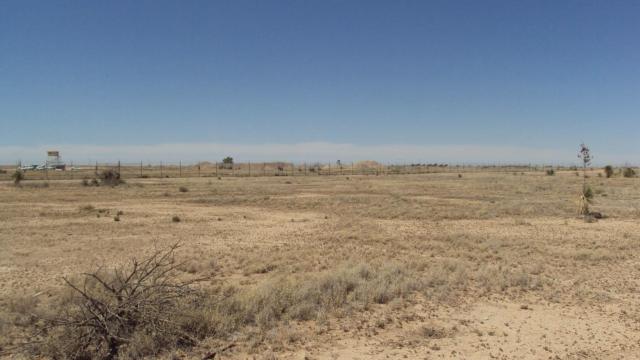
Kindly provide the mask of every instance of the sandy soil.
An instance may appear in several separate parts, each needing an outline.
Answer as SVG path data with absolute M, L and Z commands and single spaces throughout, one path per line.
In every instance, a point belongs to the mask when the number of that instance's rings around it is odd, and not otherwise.
M 640 358 L 640 180 L 591 176 L 589 181 L 596 194 L 593 207 L 609 217 L 590 224 L 575 215 L 581 179 L 569 172 L 551 176 L 518 173 L 436 174 L 397 176 L 306 177 L 258 178 L 138 179 L 116 188 L 81 186 L 78 181 L 52 181 L 47 188 L 40 182 L 25 182 L 22 188 L 0 183 L 0 302 L 0 328 L 5 348 L 21 340 L 12 320 L 11 300 L 37 297 L 42 304 L 56 297 L 62 286 L 61 276 L 72 276 L 99 266 L 110 267 L 179 240 L 184 244 L 178 255 L 190 263 L 184 274 L 205 274 L 213 277 L 211 284 L 229 284 L 247 289 L 284 276 L 309 277 L 352 263 L 408 265 L 416 279 L 436 279 L 411 294 L 361 308 L 338 309 L 321 320 L 285 320 L 268 329 L 245 328 L 226 338 L 209 338 L 193 349 L 179 349 L 165 356 L 196 358 L 230 341 L 237 345 L 221 356 L 230 359 L 631 359 Z M 171 221 L 173 215 L 181 218 L 179 224 Z M 118 210 L 120 221 L 113 221 Z

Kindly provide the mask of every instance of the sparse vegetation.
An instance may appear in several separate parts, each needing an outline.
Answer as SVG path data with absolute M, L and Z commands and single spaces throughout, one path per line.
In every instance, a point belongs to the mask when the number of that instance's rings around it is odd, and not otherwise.
M 179 189 L 180 192 L 185 193 L 189 191 L 189 189 L 188 188 L 184 186 L 180 186 Z
M 513 341 L 515 329 L 520 329 L 523 338 L 539 339 L 537 322 L 557 326 L 548 313 L 582 315 L 566 319 L 586 339 L 592 330 L 618 324 L 615 332 L 599 333 L 604 339 L 632 346 L 637 336 L 626 324 L 633 324 L 635 299 L 626 279 L 637 277 L 639 269 L 629 265 L 639 254 L 637 204 L 628 199 L 638 190 L 636 181 L 591 181 L 581 197 L 594 198 L 612 215 L 603 224 L 589 225 L 568 216 L 575 212 L 575 194 L 567 189 L 579 187 L 584 180 L 558 173 L 555 181 L 540 181 L 543 171 L 516 176 L 489 171 L 464 174 L 465 181 L 457 181 L 458 169 L 448 174 L 429 174 L 407 177 L 295 177 L 285 187 L 279 178 L 223 181 L 212 187 L 207 179 L 147 181 L 142 189 L 134 181 L 122 191 L 84 191 L 74 182 L 57 182 L 54 191 L 0 191 L 0 199 L 5 206 L 0 236 L 8 251 L 0 252 L 2 288 L 0 302 L 0 350 L 16 356 L 16 345 L 26 342 L 24 358 L 66 357 L 69 351 L 80 349 L 78 357 L 156 358 L 201 358 L 237 343 L 232 358 L 247 358 L 268 352 L 279 358 L 296 357 L 304 346 L 312 355 L 325 356 L 318 344 L 332 348 L 338 336 L 348 343 L 374 336 L 387 339 L 402 338 L 408 354 L 437 345 L 447 354 L 468 342 L 465 334 L 479 333 L 492 348 L 499 346 L 494 339 Z M 117 302 L 99 282 L 81 273 L 98 259 L 106 264 L 98 272 L 103 281 L 113 281 L 115 272 L 132 268 L 125 260 L 132 254 L 147 259 L 155 242 L 182 238 L 186 245 L 174 253 L 177 267 L 172 272 L 172 284 L 199 278 L 209 279 L 188 288 L 195 293 L 167 306 L 172 313 L 145 311 L 149 315 L 128 330 L 109 324 L 110 332 L 128 340 L 120 344 L 97 332 L 91 343 L 83 349 L 79 340 L 90 338 L 87 329 L 70 325 L 84 311 L 81 292 L 59 290 L 54 281 L 65 275 L 79 289 L 114 307 Z M 361 346 L 391 358 L 397 357 L 386 344 Z M 156 319 L 171 319 L 169 331 L 150 331 Z M 162 196 L 182 185 L 198 196 Z M 606 297 L 620 299 L 606 304 L 612 311 L 590 316 Z M 591 223 L 606 216 L 590 210 L 583 220 Z M 543 345 L 565 346 L 549 336 Z M 52 326 L 54 320 L 64 320 L 68 326 Z M 47 259 L 42 266 L 33 266 L 34 259 Z M 51 327 L 45 334 L 30 331 Z M 485 313 L 497 319 L 484 322 Z M 517 346 L 531 347 L 530 339 Z
M 604 171 L 606 178 L 609 178 L 613 176 L 614 172 L 614 170 L 612 166 L 610 165 L 608 165 L 604 167 Z
M 102 185 L 114 187 L 125 183 L 125 182 L 122 178 L 121 180 L 121 176 L 119 172 L 113 169 L 103 170 L 99 175 L 100 183 L 100 185 Z
M 636 173 L 634 169 L 630 167 L 625 167 L 623 171 L 623 177 L 628 178 L 632 178 L 636 176 Z
M 15 186 L 19 186 L 22 181 L 23 181 L 25 177 L 23 172 L 20 170 L 16 170 L 12 175 L 11 177 Z
M 546 170 L 546 175 L 549 176 L 554 176 L 555 174 L 555 170 L 552 168 Z
M 79 208 L 81 212 L 92 212 L 96 209 L 95 208 L 93 205 L 89 204 L 85 205 L 83 205 Z

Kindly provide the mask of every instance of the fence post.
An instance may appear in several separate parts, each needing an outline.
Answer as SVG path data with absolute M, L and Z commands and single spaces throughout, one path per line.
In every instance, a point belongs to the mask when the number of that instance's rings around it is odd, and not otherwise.
M 179 162 L 179 177 L 182 177 L 182 172 L 181 159 Z
M 140 178 L 144 177 L 143 176 L 143 163 L 141 160 L 140 165 Z
M 248 161 L 248 176 L 251 177 L 251 163 L 252 162 Z
M 160 165 L 160 176 L 162 179 L 163 175 L 163 164 L 161 160 Z
M 121 168 L 121 164 L 119 159 L 118 161 L 118 173 L 120 176 L 121 177 L 122 177 Z

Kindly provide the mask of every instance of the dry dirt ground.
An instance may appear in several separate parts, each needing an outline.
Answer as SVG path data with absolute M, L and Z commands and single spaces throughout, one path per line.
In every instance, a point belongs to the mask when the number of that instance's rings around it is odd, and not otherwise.
M 44 306 L 59 293 L 63 278 L 101 266 L 110 267 L 180 240 L 183 245 L 177 254 L 189 263 L 182 268 L 186 276 L 209 276 L 211 281 L 200 286 L 233 286 L 239 294 L 266 294 L 255 312 L 262 314 L 269 301 L 336 274 L 363 273 L 358 290 L 369 295 L 332 307 L 309 307 L 304 316 L 296 315 L 287 307 L 305 305 L 290 303 L 267 319 L 258 316 L 227 335 L 208 338 L 196 347 L 155 355 L 159 357 L 196 358 L 227 343 L 237 344 L 219 357 L 228 359 L 640 359 L 640 179 L 604 178 L 593 172 L 588 180 L 595 193 L 593 208 L 608 218 L 589 223 L 576 216 L 581 180 L 573 171 L 555 174 L 517 173 L 434 174 L 395 176 L 145 179 L 133 179 L 118 187 L 82 187 L 78 181 L 25 182 L 21 188 L 0 182 L 0 345 L 5 350 L 25 339 L 17 329 L 32 306 Z M 376 284 L 366 282 L 378 276 Z M 120 221 L 113 221 L 118 210 Z

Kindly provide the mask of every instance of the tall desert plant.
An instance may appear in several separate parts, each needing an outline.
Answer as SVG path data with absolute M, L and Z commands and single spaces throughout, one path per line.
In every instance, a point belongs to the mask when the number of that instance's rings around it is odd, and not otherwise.
M 587 167 L 591 164 L 592 158 L 590 150 L 585 143 L 580 144 L 580 149 L 578 153 L 578 158 L 582 159 L 583 169 L 583 179 L 582 190 L 580 198 L 579 213 L 582 215 L 587 215 L 590 213 L 589 206 L 593 198 L 591 188 L 587 184 Z

